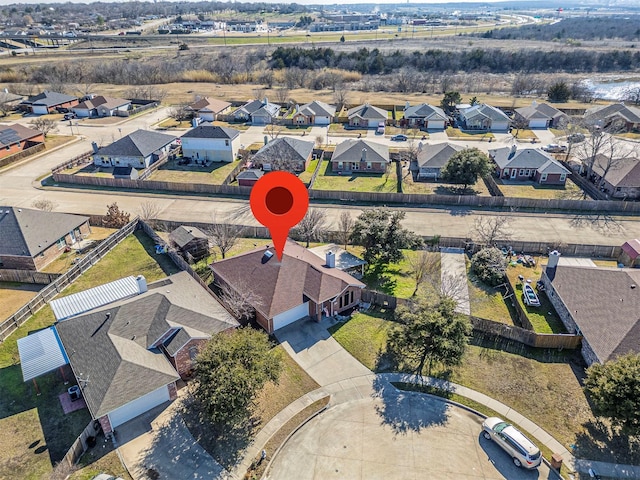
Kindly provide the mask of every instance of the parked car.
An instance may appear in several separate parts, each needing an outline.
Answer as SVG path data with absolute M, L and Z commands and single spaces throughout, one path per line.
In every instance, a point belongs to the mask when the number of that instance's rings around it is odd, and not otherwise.
M 71 112 L 72 113 L 66 113 L 64 116 L 64 120 L 69 120 L 77 118 L 77 115 L 75 113 Z
M 402 134 L 398 134 L 391 137 L 392 142 L 393 141 L 407 141 L 408 139 L 408 137 L 406 135 Z
M 523 467 L 529 469 L 537 468 L 542 463 L 542 456 L 539 448 L 524 435 L 512 425 L 497 417 L 490 417 L 485 419 L 482 425 L 484 439 L 492 440 L 508 453 L 512 458 L 514 464 L 518 467 Z
M 567 142 L 570 143 L 579 143 L 585 140 L 585 135 L 581 133 L 574 133 L 567 136 Z
M 541 148 L 545 151 L 551 153 L 561 153 L 566 152 L 567 148 L 567 147 L 563 145 L 553 144 L 549 144 Z

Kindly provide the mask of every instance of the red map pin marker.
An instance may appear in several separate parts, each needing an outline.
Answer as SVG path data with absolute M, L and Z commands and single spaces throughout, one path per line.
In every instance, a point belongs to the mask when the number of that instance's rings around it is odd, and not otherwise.
M 293 174 L 283 171 L 275 171 L 262 176 L 253 186 L 250 197 L 250 206 L 253 214 L 257 221 L 269 229 L 278 259 L 282 261 L 282 255 L 289 230 L 303 219 L 308 209 L 309 199 L 306 186 Z

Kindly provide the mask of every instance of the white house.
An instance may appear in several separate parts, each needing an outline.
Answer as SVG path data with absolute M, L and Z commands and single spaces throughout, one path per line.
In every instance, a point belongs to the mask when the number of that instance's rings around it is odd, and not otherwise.
M 465 129 L 470 130 L 503 131 L 507 131 L 510 124 L 510 119 L 504 112 L 492 106 L 485 104 L 478 104 L 465 109 L 460 114 L 460 119 Z
M 80 103 L 71 109 L 79 118 L 96 117 L 118 116 L 118 112 L 127 112 L 131 107 L 131 101 L 125 99 L 100 96 L 96 96 Z
M 231 162 L 237 157 L 237 146 L 233 143 L 238 137 L 240 132 L 234 129 L 217 126 L 204 122 L 189 131 L 182 136 L 181 140 L 183 155 L 197 161 Z

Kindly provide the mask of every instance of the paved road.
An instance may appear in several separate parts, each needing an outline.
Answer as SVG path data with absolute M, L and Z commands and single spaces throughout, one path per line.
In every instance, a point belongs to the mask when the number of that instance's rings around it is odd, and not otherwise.
M 470 479 L 508 479 L 513 480 L 558 479 L 544 463 L 538 470 L 529 471 L 516 468 L 509 457 L 496 444 L 481 437 L 481 419 L 476 415 L 437 399 L 423 395 L 397 391 L 388 385 L 375 396 L 334 406 L 312 420 L 293 435 L 271 465 L 267 479 L 284 479 L 295 478 L 299 480 L 334 479 L 370 480 L 381 479 Z
M 91 142 L 108 143 L 139 128 L 149 128 L 167 115 L 167 108 L 146 114 L 117 125 L 73 127 L 75 132 L 79 128 L 83 139 L 65 148 L 42 156 L 0 173 L 0 205 L 28 207 L 37 199 L 48 199 L 56 202 L 58 211 L 87 214 L 104 214 L 107 204 L 117 201 L 120 207 L 129 212 L 138 213 L 140 204 L 151 196 L 159 208 L 161 219 L 185 222 L 209 222 L 215 214 L 218 219 L 234 215 L 241 209 L 247 210 L 247 201 L 241 200 L 184 196 L 156 195 L 122 192 L 101 192 L 65 189 L 42 190 L 37 179 L 49 173 L 52 167 L 74 156 L 91 149 Z M 514 212 L 505 214 L 512 218 L 511 227 L 513 239 L 540 242 L 555 242 L 618 245 L 631 238 L 640 237 L 640 219 L 633 217 L 614 218 L 592 215 L 530 214 Z M 406 212 L 405 226 L 419 234 L 427 236 L 433 235 L 467 237 L 476 219 L 479 215 L 492 216 L 496 213 L 452 206 L 437 208 L 398 207 Z M 323 204 L 316 207 L 326 209 L 329 219 L 336 223 L 341 212 L 346 209 L 355 217 L 362 211 L 361 207 Z M 241 135 L 241 143 L 247 144 L 264 137 L 260 127 L 252 127 Z M 505 134 L 500 142 L 476 142 L 482 149 L 509 143 Z M 247 215 L 235 221 L 248 225 L 257 225 L 252 216 Z M 446 136 L 443 132 L 431 137 Z

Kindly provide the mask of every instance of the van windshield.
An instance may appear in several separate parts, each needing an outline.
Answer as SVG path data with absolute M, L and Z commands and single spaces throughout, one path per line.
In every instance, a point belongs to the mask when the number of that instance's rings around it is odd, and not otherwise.
M 501 422 L 497 424 L 496 424 L 493 428 L 494 431 L 499 433 L 503 431 L 506 427 L 510 426 L 510 424 L 506 422 Z

